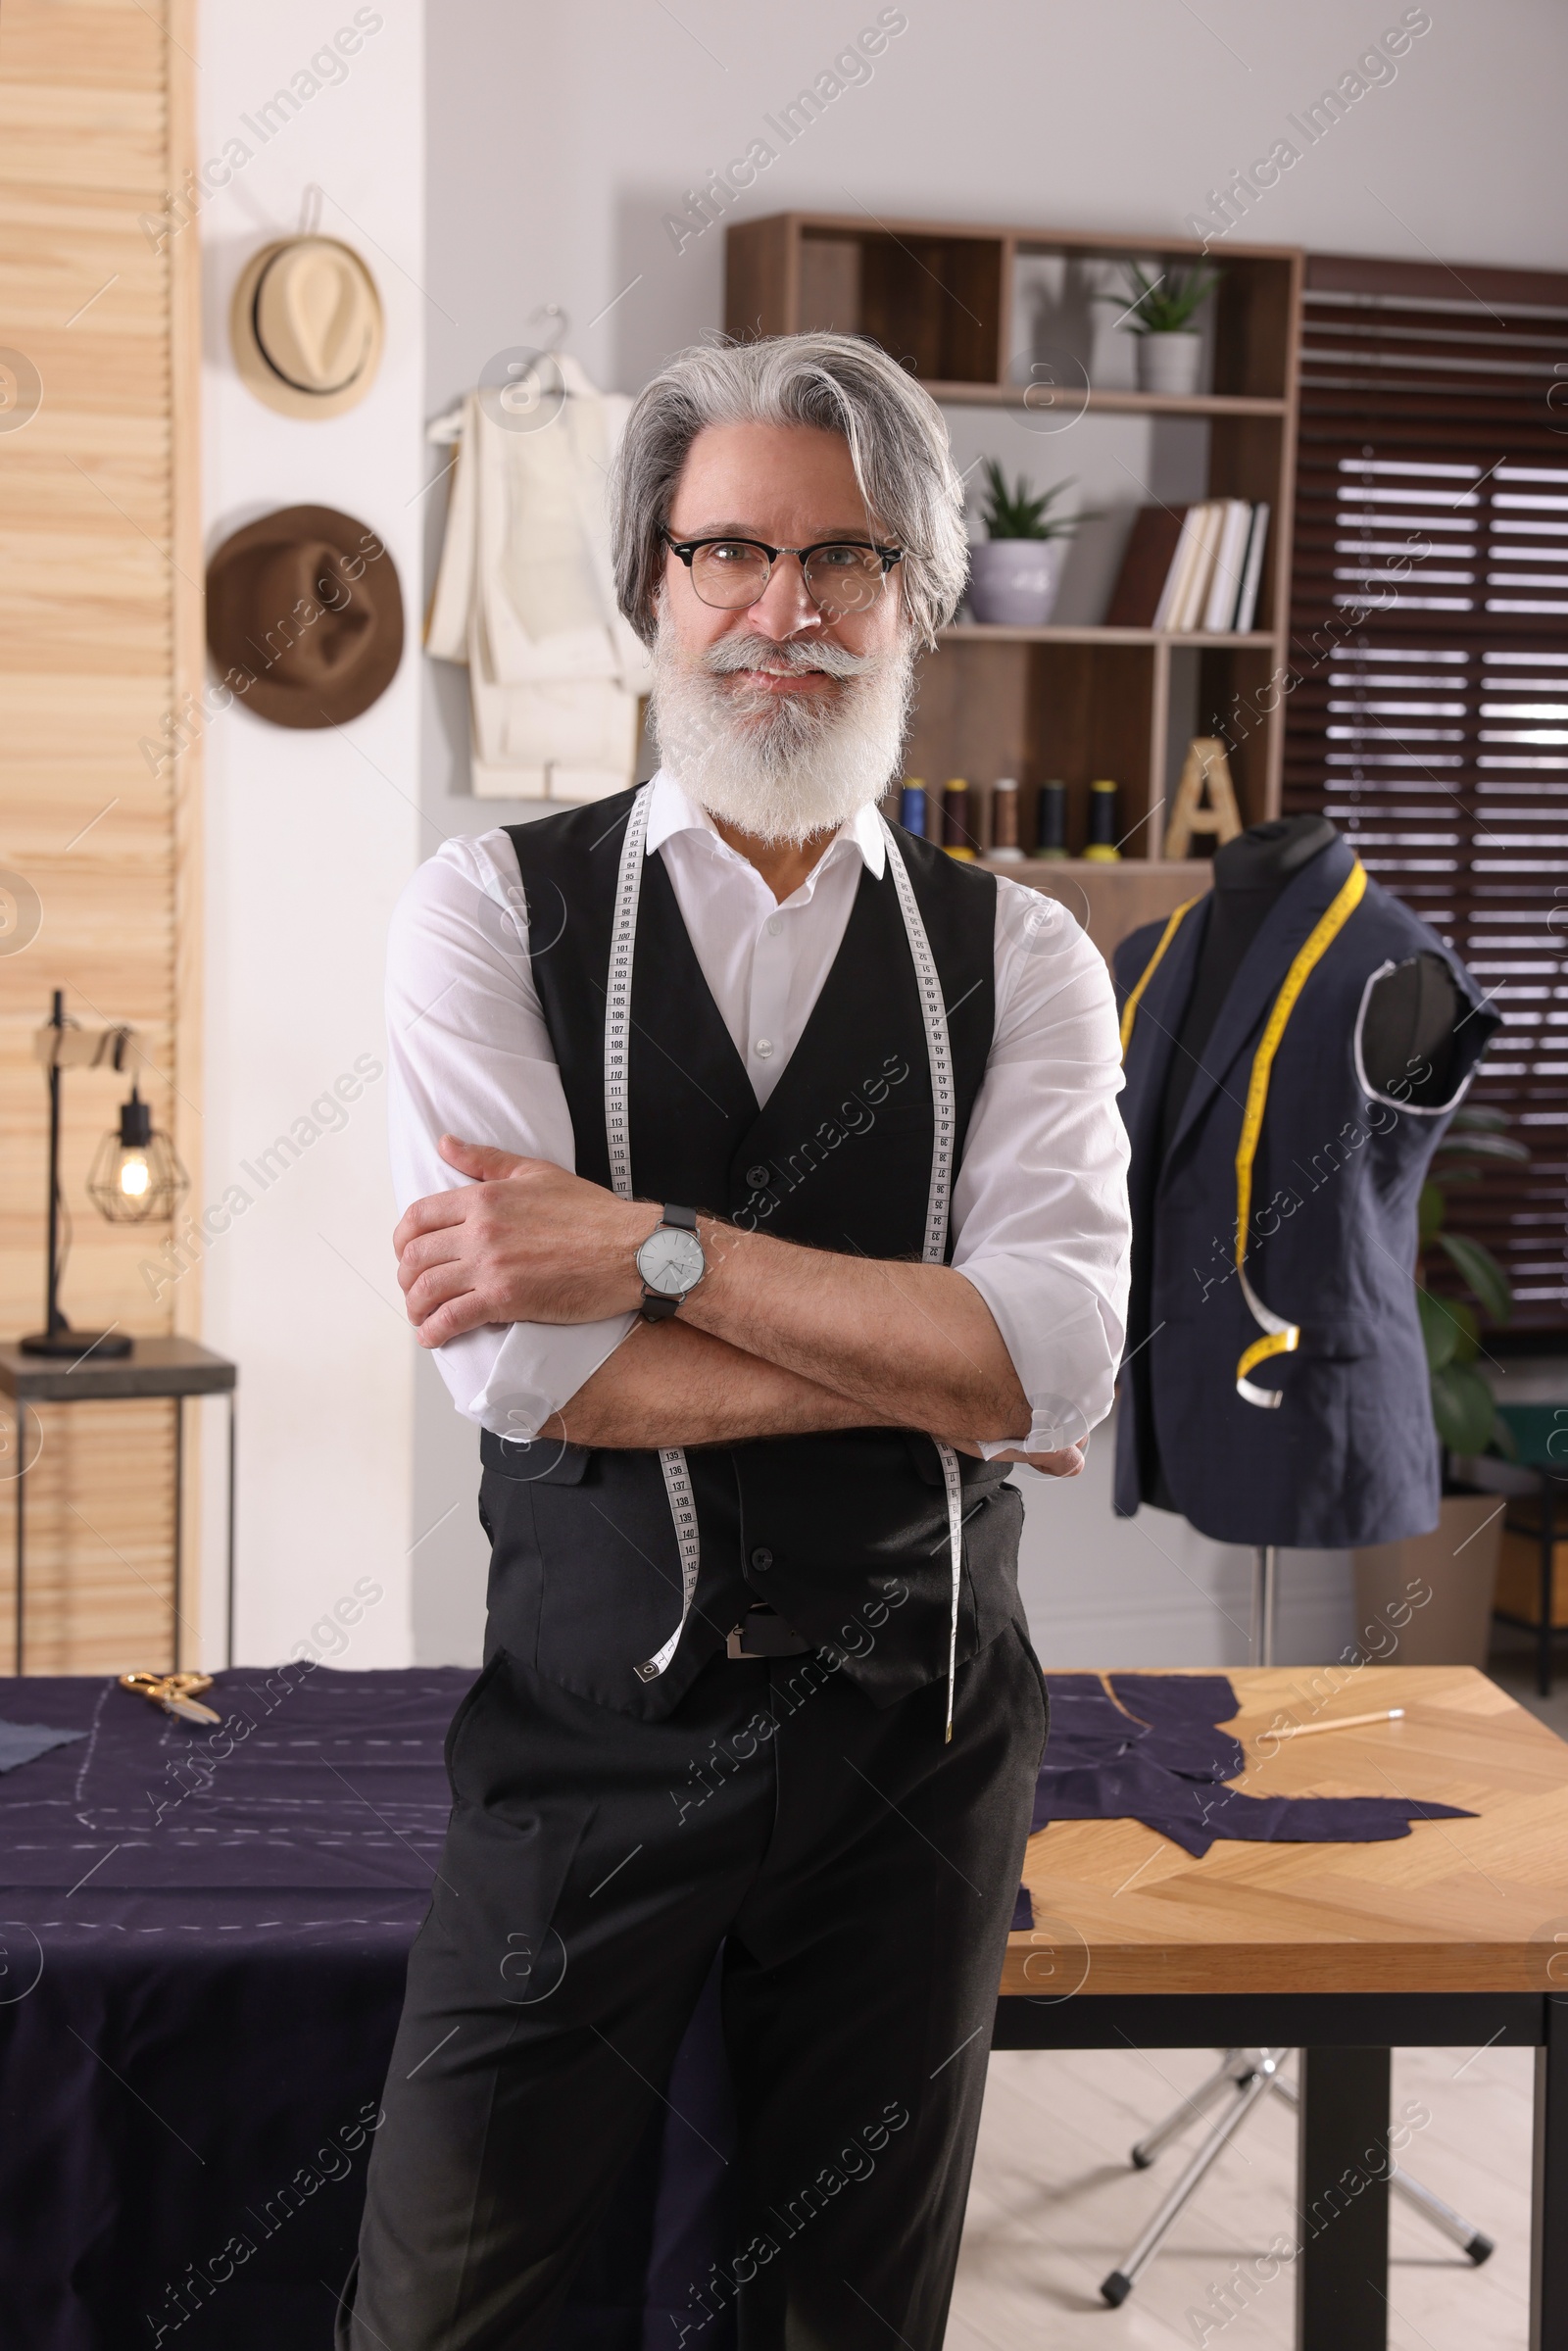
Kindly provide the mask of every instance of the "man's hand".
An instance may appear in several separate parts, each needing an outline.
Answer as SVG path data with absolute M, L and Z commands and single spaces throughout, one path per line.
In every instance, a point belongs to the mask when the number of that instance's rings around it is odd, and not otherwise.
M 549 1162 L 524 1158 L 445 1135 L 438 1146 L 446 1162 L 474 1182 L 415 1202 L 395 1229 L 398 1276 L 420 1346 L 432 1347 L 482 1325 L 528 1321 L 558 1324 L 587 1323 L 638 1308 L 644 1292 L 634 1253 L 658 1223 L 658 1207 L 628 1201 Z
M 805 1425 L 849 1425 L 971 1431 L 965 1451 L 979 1439 L 1013 1441 L 1008 1455 L 1054 1476 L 1074 1475 L 1083 1463 L 1076 1447 L 1030 1457 L 1018 1440 L 1029 1426 L 1030 1410 L 997 1324 L 978 1291 L 954 1268 L 839 1254 L 757 1235 L 704 1216 L 700 1228 L 709 1267 L 681 1309 L 681 1324 L 737 1355 L 783 1371 L 808 1389 L 828 1391 L 833 1417 Z M 644 1295 L 635 1252 L 659 1224 L 658 1205 L 628 1201 L 553 1164 L 446 1137 L 439 1142 L 442 1156 L 471 1183 L 415 1202 L 395 1231 L 400 1282 L 420 1345 L 433 1348 L 476 1327 L 516 1323 L 580 1324 L 636 1311 Z M 791 1389 L 790 1413 L 822 1411 L 821 1403 Z

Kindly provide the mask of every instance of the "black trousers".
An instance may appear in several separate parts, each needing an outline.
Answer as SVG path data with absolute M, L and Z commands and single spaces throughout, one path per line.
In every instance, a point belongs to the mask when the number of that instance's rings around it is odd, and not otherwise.
M 447 1743 L 455 1807 L 428 1914 L 416 1939 L 369 2173 L 360 2250 L 339 2313 L 338 2351 L 534 2351 L 546 2341 L 595 2224 L 667 2080 L 677 2044 L 721 1944 L 723 2020 L 739 2127 L 734 2250 L 692 2283 L 674 2351 L 704 2351 L 718 2317 L 737 2315 L 741 2351 L 934 2351 L 943 2339 L 978 2126 L 995 2005 L 1046 1730 L 1044 1680 L 1023 1633 L 1011 1628 L 958 1671 L 952 1743 L 944 1744 L 945 1688 L 935 1683 L 883 1710 L 814 1657 L 712 1662 L 666 1722 L 641 1723 L 581 1700 L 501 1653 L 463 1704 Z

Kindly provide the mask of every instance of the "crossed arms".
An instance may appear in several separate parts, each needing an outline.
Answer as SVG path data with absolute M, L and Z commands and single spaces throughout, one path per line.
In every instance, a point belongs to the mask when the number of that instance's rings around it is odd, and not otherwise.
M 698 1224 L 709 1270 L 673 1319 L 636 1326 L 560 1410 L 546 1432 L 582 1445 L 638 1448 L 713 1444 L 860 1426 L 899 1426 L 929 1432 L 964 1450 L 1028 1435 L 1032 1412 L 1001 1333 L 979 1290 L 953 1268 L 857 1257 L 801 1247 L 703 1217 Z M 656 1204 L 624 1200 L 559 1166 L 442 1137 L 440 1154 L 468 1183 L 414 1202 L 395 1231 L 398 1276 L 420 1344 L 430 1348 L 484 1325 L 590 1323 L 637 1309 L 643 1294 L 634 1252 L 660 1220 Z M 999 1457 L 1072 1476 L 1083 1465 L 1080 1448 L 1043 1453 L 1010 1448 Z

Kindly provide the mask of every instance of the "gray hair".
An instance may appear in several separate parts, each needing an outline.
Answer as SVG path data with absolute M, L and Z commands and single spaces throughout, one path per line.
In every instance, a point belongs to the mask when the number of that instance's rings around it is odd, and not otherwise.
M 903 604 L 919 641 L 928 646 L 956 608 L 968 575 L 962 483 L 952 460 L 946 423 L 934 401 L 891 357 L 869 341 L 838 333 L 814 331 L 759 340 L 696 345 L 675 356 L 636 398 L 618 447 L 611 478 L 612 545 L 619 610 L 646 644 L 654 640 L 666 555 L 660 538 L 688 451 L 703 428 L 733 423 L 804 424 L 844 436 L 867 512 L 904 553 Z

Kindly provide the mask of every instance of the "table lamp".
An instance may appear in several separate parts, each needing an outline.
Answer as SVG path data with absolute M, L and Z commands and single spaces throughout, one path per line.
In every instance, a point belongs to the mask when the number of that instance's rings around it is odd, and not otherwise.
M 123 1023 L 89 1031 L 66 1016 L 64 990 L 54 991 L 50 1020 L 35 1034 L 35 1051 L 47 1074 L 49 1099 L 48 1257 L 45 1329 L 20 1340 L 22 1353 L 75 1360 L 92 1351 L 101 1358 L 128 1356 L 133 1345 L 128 1334 L 74 1330 L 59 1305 L 59 1289 L 70 1245 L 70 1221 L 60 1182 L 61 1078 L 66 1067 L 109 1067 L 122 1071 L 134 1031 Z M 129 1100 L 122 1105 L 118 1126 L 101 1141 L 86 1184 L 89 1196 L 108 1222 L 138 1222 L 168 1217 L 189 1182 L 168 1137 L 156 1128 L 133 1081 Z M 66 1227 L 65 1248 L 61 1244 L 62 1220 Z

